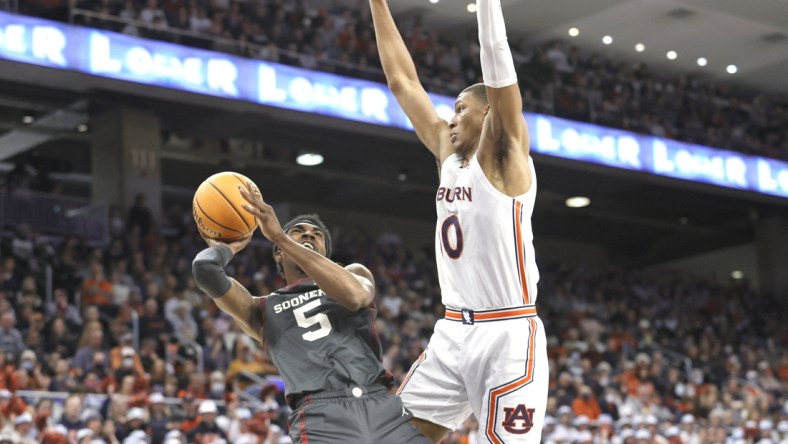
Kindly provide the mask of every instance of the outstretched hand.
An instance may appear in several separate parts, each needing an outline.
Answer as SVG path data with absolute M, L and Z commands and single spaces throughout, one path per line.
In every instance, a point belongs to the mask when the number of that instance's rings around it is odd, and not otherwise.
M 234 256 L 248 245 L 251 240 L 252 236 L 251 234 L 240 240 L 231 242 L 223 241 L 206 237 L 201 231 L 200 235 L 209 247 L 213 247 L 221 245 L 227 246 L 232 252 Z
M 242 196 L 248 203 L 242 206 L 246 211 L 255 216 L 261 231 L 265 237 L 275 244 L 278 244 L 286 235 L 275 213 L 274 209 L 263 200 L 261 192 L 251 181 L 247 181 L 246 186 L 238 186 Z

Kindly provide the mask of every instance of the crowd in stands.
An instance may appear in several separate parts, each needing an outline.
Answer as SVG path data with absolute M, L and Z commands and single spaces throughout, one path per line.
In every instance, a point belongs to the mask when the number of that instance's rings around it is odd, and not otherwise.
M 0 283 L 0 443 L 90 443 L 287 443 L 287 408 L 282 383 L 263 346 L 252 341 L 193 284 L 190 261 L 204 246 L 187 211 L 173 204 L 165 222 L 157 224 L 141 198 L 126 216 L 114 211 L 109 222 L 113 236 L 109 245 L 90 245 L 78 239 L 49 237 L 23 224 L 1 242 Z M 551 376 L 543 443 L 675 444 L 788 442 L 788 329 L 785 324 L 786 299 L 758 293 L 742 285 L 721 284 L 675 272 L 644 272 L 615 267 L 597 270 L 581 265 L 541 262 L 538 309 L 547 329 Z M 409 251 L 395 231 L 371 235 L 358 226 L 333 227 L 335 261 L 361 262 L 372 270 L 377 282 L 378 329 L 384 352 L 383 360 L 398 384 L 426 345 L 436 321 L 444 314 L 431 250 Z M 256 295 L 267 294 L 285 283 L 276 272 L 269 243 L 260 236 L 231 262 L 227 272 Z M 472 419 L 446 439 L 449 444 L 471 444 L 479 423 Z M 47 293 L 46 268 L 51 267 L 51 298 Z
M 541 44 L 511 40 L 526 110 L 710 146 L 788 160 L 788 96 L 768 93 L 755 94 L 736 92 L 730 85 L 695 74 L 676 76 L 659 75 L 642 63 L 586 53 L 560 42 Z M 22 12 L 47 16 L 99 28 L 268 60 L 296 66 L 384 82 L 367 1 L 360 0 L 351 6 L 336 1 L 322 8 L 308 1 L 257 0 L 75 0 L 75 14 L 39 1 L 22 2 Z M 475 29 L 467 30 L 466 38 L 459 40 L 425 27 L 419 15 L 401 21 L 400 28 L 426 88 L 432 92 L 455 95 L 467 85 L 480 81 L 479 50 Z

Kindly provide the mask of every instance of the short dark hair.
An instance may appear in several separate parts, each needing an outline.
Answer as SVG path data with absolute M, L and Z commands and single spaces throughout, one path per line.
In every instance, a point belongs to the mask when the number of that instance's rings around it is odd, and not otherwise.
M 283 225 L 284 232 L 286 233 L 297 224 L 304 223 L 308 223 L 318 227 L 324 234 L 326 252 L 325 257 L 330 259 L 332 251 L 332 241 L 331 234 L 328 228 L 318 215 L 319 214 L 303 214 L 295 217 Z M 276 265 L 278 274 L 284 275 L 284 272 L 280 263 L 277 262 Z M 273 250 L 274 255 L 279 249 L 275 244 Z
M 464 89 L 460 94 L 467 93 L 475 97 L 478 101 L 484 105 L 489 104 L 486 87 L 483 83 L 478 83 L 470 86 Z

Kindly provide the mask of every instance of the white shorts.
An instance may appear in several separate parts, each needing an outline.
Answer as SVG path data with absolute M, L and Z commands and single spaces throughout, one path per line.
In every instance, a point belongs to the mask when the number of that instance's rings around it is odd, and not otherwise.
M 405 406 L 418 418 L 455 430 L 473 413 L 479 420 L 478 442 L 503 443 L 540 443 L 548 392 L 549 372 L 543 323 L 535 314 L 535 308 L 532 315 L 525 317 L 479 320 L 494 311 L 469 313 L 447 309 L 447 318 L 438 321 L 428 347 L 410 369 L 398 392 Z

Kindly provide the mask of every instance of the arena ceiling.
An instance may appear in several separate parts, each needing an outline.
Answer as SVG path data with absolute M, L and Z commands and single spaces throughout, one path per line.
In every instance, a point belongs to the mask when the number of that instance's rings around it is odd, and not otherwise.
M 675 72 L 690 72 L 732 82 L 741 82 L 756 89 L 788 93 L 788 2 L 783 0 L 502 0 L 510 40 L 522 39 L 526 47 L 533 43 L 560 39 L 589 53 L 612 55 L 619 59 L 644 62 L 657 69 Z M 393 11 L 404 16 L 419 14 L 424 18 L 427 29 L 474 29 L 475 16 L 466 10 L 467 1 L 441 0 L 434 4 L 427 0 L 398 0 L 389 2 Z M 572 39 L 567 32 L 572 27 L 578 28 L 580 34 Z M 738 70 L 735 75 L 727 74 L 727 65 L 736 65 Z M 671 61 L 665 56 L 670 50 L 677 51 L 678 57 Z M 610 46 L 602 44 L 602 37 L 607 35 L 614 39 Z M 709 62 L 705 67 L 699 67 L 697 61 L 702 56 Z M 635 46 L 638 42 L 645 46 L 644 52 L 635 52 Z

